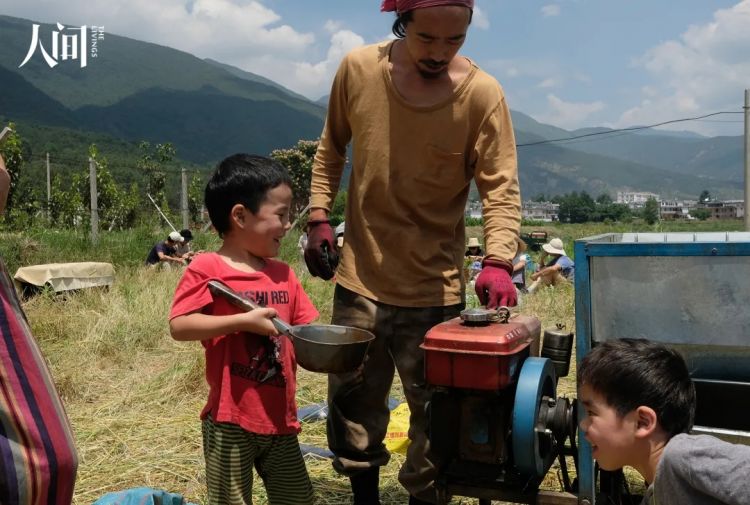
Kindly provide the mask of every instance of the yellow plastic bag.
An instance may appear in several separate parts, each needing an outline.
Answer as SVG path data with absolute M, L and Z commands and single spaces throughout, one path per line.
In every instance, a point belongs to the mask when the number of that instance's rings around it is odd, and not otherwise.
M 405 454 L 410 442 L 408 435 L 410 412 L 407 402 L 405 402 L 400 404 L 390 412 L 390 418 L 384 442 L 387 449 L 391 452 Z

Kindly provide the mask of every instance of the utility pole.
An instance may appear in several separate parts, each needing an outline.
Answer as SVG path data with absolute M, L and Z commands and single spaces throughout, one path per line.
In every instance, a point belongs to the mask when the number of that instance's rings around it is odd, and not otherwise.
M 98 204 L 96 162 L 92 157 L 89 158 L 90 178 L 90 184 L 91 230 L 91 238 L 94 245 L 98 244 L 98 229 L 99 225 Z
M 183 229 L 189 229 L 189 220 L 188 197 L 187 170 L 183 167 L 181 171 L 181 203 L 182 217 Z
M 47 219 L 49 220 L 51 216 L 50 215 L 51 193 L 51 177 L 50 160 L 49 151 L 46 154 L 46 165 L 47 187 Z
M 746 89 L 744 95 L 744 167 L 745 189 L 744 217 L 745 229 L 746 231 L 750 231 L 750 89 Z

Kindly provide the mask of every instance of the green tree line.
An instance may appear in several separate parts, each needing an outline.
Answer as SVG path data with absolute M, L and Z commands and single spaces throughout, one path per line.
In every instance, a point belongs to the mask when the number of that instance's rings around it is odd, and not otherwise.
M 101 230 L 129 229 L 141 224 L 153 222 L 156 211 L 148 196 L 149 194 L 172 223 L 178 222 L 181 186 L 174 176 L 177 151 L 171 143 L 151 143 L 144 141 L 138 144 L 138 157 L 125 160 L 135 173 L 118 182 L 111 169 L 107 158 L 93 143 L 88 147 L 88 158 L 96 162 L 97 203 Z M 90 171 L 88 164 L 76 163 L 73 169 L 64 171 L 56 170 L 51 177 L 49 199 L 45 184 L 40 181 L 38 166 L 31 167 L 29 147 L 10 124 L 14 131 L 0 149 L 11 177 L 11 188 L 5 216 L 0 219 L 3 227 L 12 230 L 22 230 L 35 225 L 65 229 L 80 228 L 89 229 L 91 210 Z M 270 156 L 288 168 L 292 180 L 294 198 L 291 216 L 294 221 L 305 209 L 309 200 L 312 165 L 318 141 L 300 140 L 292 147 L 273 151 Z M 188 186 L 188 211 L 190 222 L 203 223 L 203 195 L 208 172 L 191 170 Z M 343 220 L 346 192 L 341 192 L 332 210 L 331 219 L 336 225 Z
M 651 197 L 640 211 L 633 211 L 627 204 L 614 202 L 608 194 L 604 193 L 600 195 L 595 199 L 585 191 L 577 192 L 575 191 L 567 194 L 551 196 L 539 195 L 532 201 L 548 201 L 559 205 L 558 214 L 560 222 L 565 223 L 610 222 L 629 222 L 636 218 L 641 218 L 648 224 L 653 224 L 659 220 L 659 203 Z

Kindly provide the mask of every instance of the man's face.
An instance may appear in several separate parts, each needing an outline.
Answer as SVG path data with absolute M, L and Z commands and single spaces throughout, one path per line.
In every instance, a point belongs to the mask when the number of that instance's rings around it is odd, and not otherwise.
M 462 6 L 438 6 L 413 10 L 412 21 L 407 24 L 405 40 L 409 55 L 423 78 L 430 79 L 438 78 L 447 72 L 449 64 L 456 55 L 464 42 L 470 21 L 470 10 Z
M 585 415 L 578 425 L 584 434 L 585 438 L 592 446 L 592 455 L 602 469 L 609 471 L 617 470 L 624 466 L 633 464 L 633 452 L 636 440 L 635 434 L 637 427 L 637 414 L 635 410 L 621 417 L 614 408 L 607 403 L 603 395 L 594 390 L 588 384 L 583 384 L 579 389 L 579 400 L 583 407 Z

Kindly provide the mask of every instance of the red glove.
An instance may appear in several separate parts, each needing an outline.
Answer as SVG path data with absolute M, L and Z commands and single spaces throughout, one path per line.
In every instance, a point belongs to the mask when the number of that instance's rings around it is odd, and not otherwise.
M 475 283 L 475 290 L 480 302 L 489 309 L 494 309 L 500 306 L 515 306 L 517 302 L 517 295 L 515 287 L 511 280 L 510 272 L 512 271 L 512 266 L 505 262 L 499 260 L 485 259 L 482 263 L 483 267 Z
M 328 219 L 316 220 L 308 221 L 308 241 L 304 253 L 304 258 L 309 272 L 314 276 L 327 280 L 332 278 L 339 261 L 339 257 L 333 230 Z

